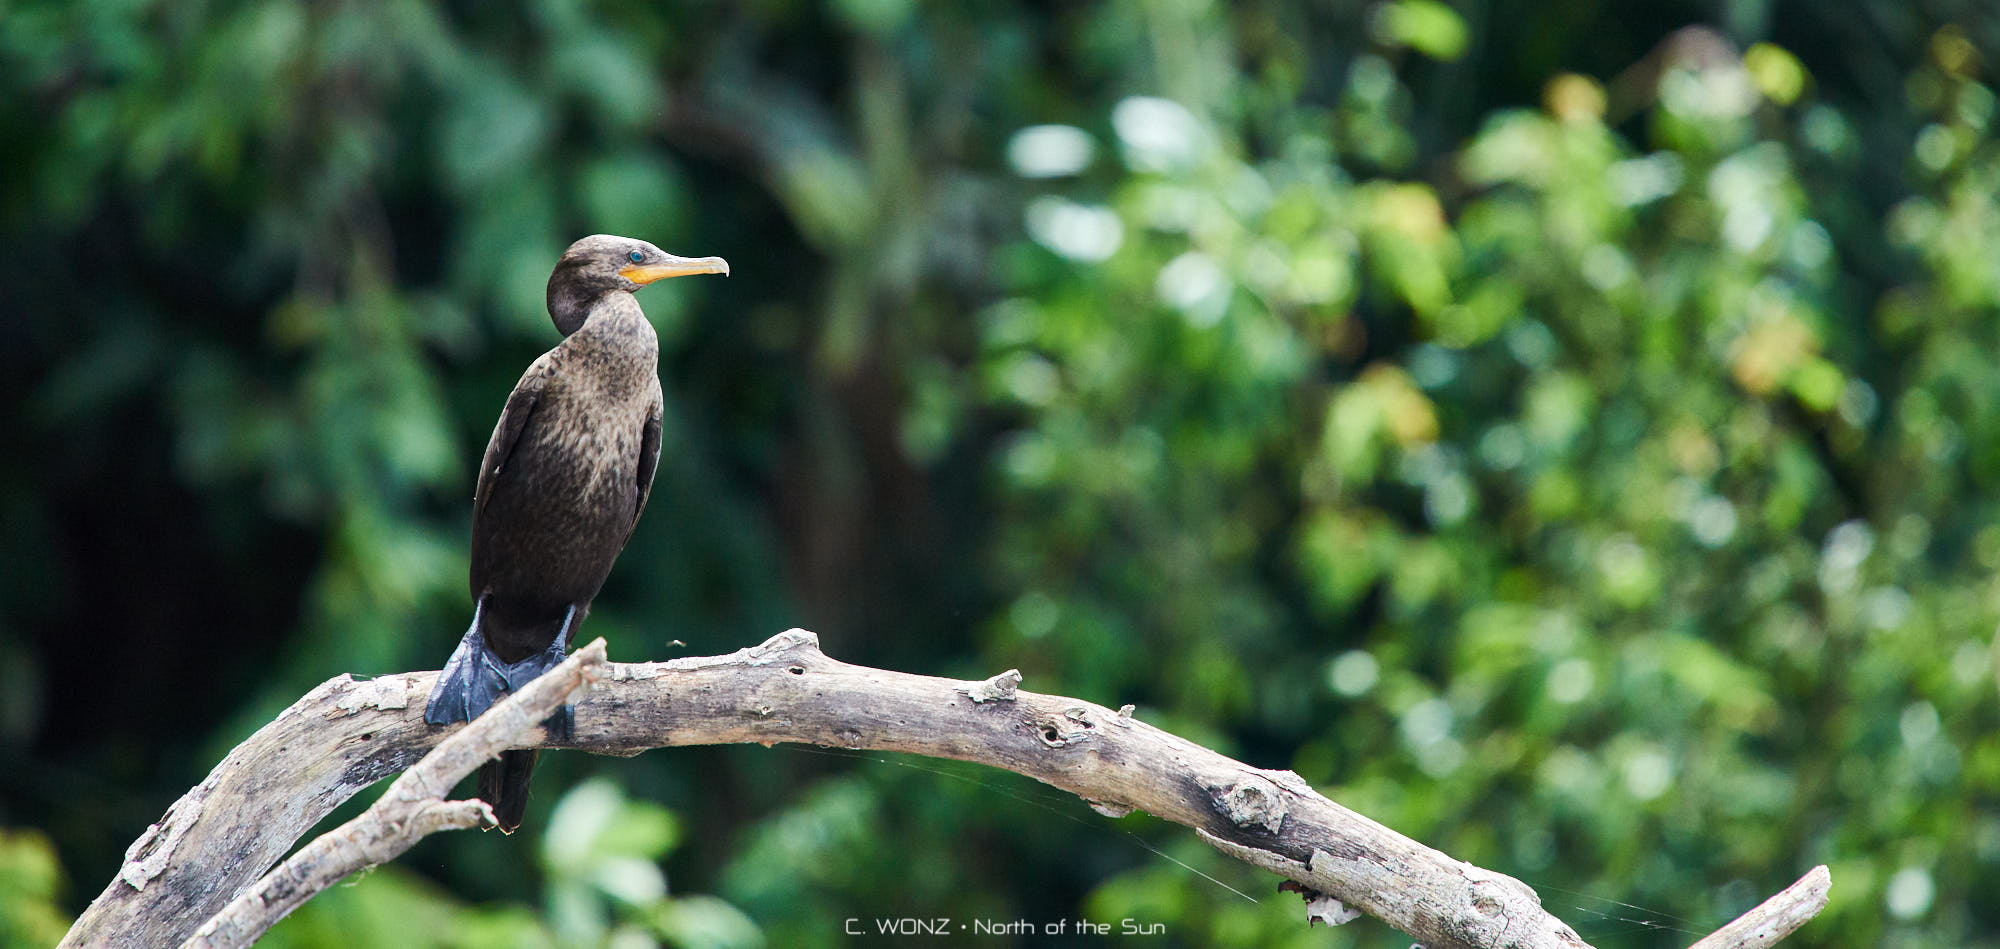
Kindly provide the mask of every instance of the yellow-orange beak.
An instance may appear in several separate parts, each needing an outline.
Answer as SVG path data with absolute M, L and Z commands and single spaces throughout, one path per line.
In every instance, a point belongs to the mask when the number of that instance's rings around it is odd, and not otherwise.
M 730 274 L 729 264 L 720 257 L 686 258 L 667 255 L 664 261 L 625 267 L 619 271 L 620 275 L 642 286 L 662 279 L 697 274 Z

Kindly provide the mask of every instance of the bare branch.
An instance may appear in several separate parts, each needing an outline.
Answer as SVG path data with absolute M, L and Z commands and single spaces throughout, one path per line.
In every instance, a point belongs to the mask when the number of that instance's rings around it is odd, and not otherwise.
M 352 874 L 394 859 L 423 837 L 438 831 L 494 826 L 492 809 L 484 801 L 446 801 L 444 795 L 482 763 L 520 742 L 532 728 L 552 714 L 574 690 L 596 679 L 605 663 L 606 642 L 600 637 L 442 742 L 396 780 L 369 810 L 310 843 L 241 893 L 183 943 L 181 949 L 238 949 L 252 944 L 275 923 L 321 891 Z
M 1792 885 L 1695 944 L 1689 949 L 1766 949 L 1788 936 L 1816 916 L 1828 904 L 1831 882 L 1828 866 L 1821 865 L 1814 868 Z
M 1342 905 L 1374 915 L 1433 949 L 1588 949 L 1570 928 L 1543 910 L 1533 890 L 1515 879 L 1452 859 L 1326 799 L 1289 771 L 1259 770 L 1091 702 L 1018 690 L 1013 674 L 974 684 L 850 665 L 825 657 L 812 633 L 792 630 L 732 655 L 635 664 L 610 664 L 594 692 L 577 706 L 574 740 L 562 746 L 622 756 L 669 745 L 795 742 L 842 748 L 896 751 L 976 762 L 1011 770 L 1076 794 L 1108 815 L 1139 809 L 1191 827 L 1218 850 L 1296 881 L 1323 920 L 1343 917 Z M 421 710 L 436 674 L 422 671 L 358 682 L 344 676 L 323 684 L 239 747 L 132 846 L 124 869 L 72 928 L 63 946 L 108 944 L 175 945 L 244 888 L 315 822 L 362 787 L 408 766 L 450 731 L 424 725 Z M 519 747 L 556 747 L 535 727 L 524 734 Z

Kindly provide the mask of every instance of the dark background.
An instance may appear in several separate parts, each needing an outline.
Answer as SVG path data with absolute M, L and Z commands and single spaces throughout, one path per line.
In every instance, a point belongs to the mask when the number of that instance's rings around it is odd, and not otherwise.
M 669 416 L 655 498 L 586 627 L 628 660 L 725 652 L 804 625 L 839 659 L 970 679 L 1018 666 L 1032 689 L 1138 706 L 1141 717 L 1259 766 L 1294 769 L 1334 798 L 1460 858 L 1522 877 L 1597 946 L 1684 945 L 1822 861 L 1834 868 L 1834 903 L 1797 946 L 2000 946 L 2000 713 L 1995 691 L 2000 552 L 2000 162 L 1990 70 L 2000 13 L 1975 2 L 1272 2 L 623 4 L 84 0 L 0 6 L 0 945 L 47 945 L 112 875 L 128 842 L 251 730 L 328 676 L 437 667 L 468 621 L 464 553 L 474 461 L 518 372 L 555 341 L 541 298 L 554 257 L 576 236 L 609 231 L 732 262 L 736 276 L 661 283 L 639 297 L 660 331 Z M 1310 931 L 1276 882 L 1141 814 L 1115 822 L 1024 778 L 928 759 L 755 747 L 659 751 L 633 760 L 546 755 L 524 834 L 450 835 L 315 901 L 265 940 L 269 946 L 829 946 L 848 917 L 1136 921 L 1157 945 L 1407 945 L 1377 921 Z

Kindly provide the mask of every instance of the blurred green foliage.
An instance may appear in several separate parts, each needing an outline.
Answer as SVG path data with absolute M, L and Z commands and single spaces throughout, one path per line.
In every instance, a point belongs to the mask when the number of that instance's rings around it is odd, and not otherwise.
M 519 906 L 483 907 L 463 905 L 435 886 L 394 865 L 374 870 L 312 900 L 258 944 L 278 949 L 365 945 L 475 949 L 563 949 L 602 946 L 620 949 L 666 944 L 703 949 L 758 949 L 766 944 L 754 921 L 713 895 L 670 895 L 659 861 L 680 839 L 676 818 L 658 805 L 628 799 L 610 780 L 595 777 L 567 791 L 550 812 L 537 863 L 548 881 L 539 914 Z
M 65 884 L 55 847 L 45 835 L 35 831 L 0 831 L 0 946 L 14 947 L 47 946 L 59 941 L 69 925 L 69 919 L 58 904 Z
M 149 820 L 248 731 L 326 676 L 435 666 L 469 613 L 462 585 L 470 464 L 518 371 L 551 342 L 541 285 L 568 240 L 602 230 L 733 260 L 735 281 L 673 281 L 641 296 L 662 337 L 669 420 L 656 498 L 589 624 L 625 659 L 726 650 L 802 624 L 847 660 L 974 678 L 1019 666 L 1030 688 L 1097 699 L 1259 765 L 1293 768 L 1337 800 L 1458 857 L 1522 877 L 1597 946 L 1683 945 L 1822 861 L 1834 868 L 1833 904 L 1799 946 L 2000 946 L 2000 652 L 2000 365 L 2000 154 L 1987 50 L 2000 48 L 2000 15 L 1952 1 L 1577 3 L 1131 0 L 1059 7 L 859 0 L 634 9 L 578 0 L 485 4 L 89 1 L 0 7 L 0 244 L 11 343 L 0 350 L 8 454 L 0 460 L 0 823 L 42 828 L 0 837 L 0 944 L 44 945 Z M 843 945 L 845 919 L 936 917 L 1161 923 L 1169 946 L 1406 945 L 1377 922 L 1311 931 L 1273 881 L 1142 815 L 1115 823 L 1021 778 L 921 760 L 750 748 L 661 752 L 628 762 L 549 755 L 526 838 L 444 838 L 313 902 L 269 937 L 273 946 Z

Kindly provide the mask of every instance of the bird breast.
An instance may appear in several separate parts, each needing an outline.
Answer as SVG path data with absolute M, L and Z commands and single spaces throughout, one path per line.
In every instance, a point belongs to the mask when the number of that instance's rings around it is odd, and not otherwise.
M 594 495 L 615 486 L 619 495 L 634 492 L 641 435 L 650 405 L 637 384 L 609 385 L 602 379 L 559 373 L 543 396 L 523 440 L 532 442 L 521 446 L 537 463 L 538 468 L 569 484 L 561 485 L 561 493 L 581 497 Z

